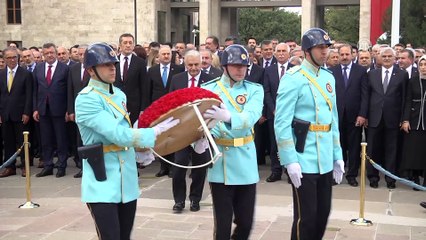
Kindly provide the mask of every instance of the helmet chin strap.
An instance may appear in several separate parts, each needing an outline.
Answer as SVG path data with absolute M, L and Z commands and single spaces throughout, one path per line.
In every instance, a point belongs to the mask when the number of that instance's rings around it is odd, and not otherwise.
M 100 76 L 98 73 L 97 69 L 96 71 L 96 66 L 94 66 L 93 69 L 95 73 L 95 74 L 100 81 L 104 83 L 109 85 L 109 93 L 113 94 L 113 91 L 112 84 L 104 81 Z
M 228 74 L 228 76 L 233 82 L 234 83 L 238 82 L 237 81 L 233 79 L 228 70 L 228 65 L 225 65 L 225 68 Z
M 314 64 L 318 66 L 319 67 L 321 67 L 320 63 L 319 65 L 318 63 L 313 56 L 311 50 L 312 52 L 312 48 L 310 48 L 306 51 L 309 53 L 310 57 Z

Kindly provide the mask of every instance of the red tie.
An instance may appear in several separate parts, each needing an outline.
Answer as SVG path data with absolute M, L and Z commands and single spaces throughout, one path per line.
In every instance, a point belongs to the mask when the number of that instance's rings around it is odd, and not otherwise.
M 193 76 L 191 79 L 191 86 L 189 87 L 195 87 L 195 79 Z
M 281 65 L 281 69 L 280 78 L 280 80 L 285 73 L 285 66 L 283 65 Z
M 123 76 L 122 81 L 125 81 L 127 79 L 128 65 L 128 57 L 124 57 L 125 61 L 123 68 Z
M 48 67 L 47 76 L 46 74 L 46 79 L 48 86 L 50 86 L 52 79 L 52 65 L 49 65 Z

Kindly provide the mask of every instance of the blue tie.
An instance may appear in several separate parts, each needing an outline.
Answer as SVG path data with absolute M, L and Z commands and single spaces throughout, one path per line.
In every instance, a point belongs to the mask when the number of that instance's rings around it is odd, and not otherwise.
M 162 79 L 164 87 L 166 87 L 167 83 L 167 71 L 168 67 L 166 66 L 163 67 Z
M 348 75 L 347 71 L 348 67 L 346 66 L 344 66 L 343 71 L 343 77 L 345 85 L 346 88 L 348 84 Z

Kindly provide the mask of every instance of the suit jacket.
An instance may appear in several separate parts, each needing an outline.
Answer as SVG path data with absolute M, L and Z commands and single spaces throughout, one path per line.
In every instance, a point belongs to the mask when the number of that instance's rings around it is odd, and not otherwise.
M 416 76 L 418 77 L 419 75 L 418 68 L 417 68 L 413 66 L 412 65 L 411 72 L 411 76 L 410 74 L 411 78 L 412 78 Z
M 69 114 L 74 114 L 75 112 L 75 100 L 79 92 L 86 86 L 87 86 L 89 79 L 90 81 L 90 76 L 87 74 L 84 79 L 81 79 L 82 64 L 80 63 L 76 63 L 70 67 L 68 78 L 68 87 L 67 91 L 68 96 L 67 97 L 68 103 L 67 110 Z
M 262 84 L 263 82 L 264 69 L 258 65 L 256 64 L 252 64 L 252 69 L 251 67 L 250 75 L 246 75 L 245 79 L 252 82 Z
M 272 119 L 274 116 L 273 112 L 275 111 L 275 108 L 277 92 L 280 80 L 278 72 L 278 65 L 276 64 L 265 69 L 264 73 L 263 82 L 263 86 L 265 94 L 264 97 L 264 102 L 265 112 L 267 119 Z M 288 64 L 286 70 L 288 70 L 295 65 L 289 63 Z
M 174 75 L 176 76 L 173 76 L 170 86 L 169 92 L 171 92 L 180 89 L 187 88 L 189 80 L 187 71 Z M 212 80 L 211 76 L 208 75 L 201 71 L 201 74 L 197 86 L 200 87 L 200 85 L 209 81 Z
M 271 59 L 268 67 L 274 65 L 278 64 L 277 63 L 277 58 L 276 60 L 275 56 L 273 56 L 272 59 Z M 262 58 L 264 57 L 260 58 L 259 65 L 262 69 L 264 64 L 263 61 L 264 59 Z
M 330 69 L 335 79 L 336 97 L 337 107 L 339 118 L 341 121 L 345 113 L 348 120 L 351 122 L 355 123 L 358 116 L 363 116 L 361 117 L 367 118 L 367 102 L 366 102 L 368 98 L 367 93 L 368 83 L 366 69 L 360 65 L 352 63 L 350 71 L 348 77 L 348 82 L 346 87 L 343 77 L 343 69 L 341 63 L 331 68 Z
M 46 111 L 47 101 L 48 101 L 50 109 L 51 116 L 59 117 L 60 116 L 65 116 L 67 109 L 67 88 L 69 67 L 65 64 L 58 61 L 57 65 L 52 77 L 52 80 L 50 85 L 47 84 L 45 73 L 46 63 L 41 63 L 37 64 L 33 72 L 34 83 L 33 92 L 33 110 L 38 111 L 41 116 L 46 115 Z
M 130 117 L 132 124 L 138 119 L 140 111 L 142 111 L 148 106 L 149 102 L 149 95 L 147 79 L 146 64 L 145 60 L 134 55 L 131 58 L 127 73 L 127 79 L 122 80 L 121 75 L 120 62 L 116 62 L 116 79 L 114 85 L 122 90 L 125 94 L 127 98 L 127 111 L 130 112 Z M 120 54 L 117 58 L 120 59 Z
M 425 79 L 421 80 L 418 74 L 413 75 L 408 84 L 406 92 L 405 104 L 402 121 L 409 121 L 411 130 L 424 130 L 423 126 L 426 126 L 426 120 L 421 115 L 425 116 L 426 112 L 425 111 L 426 107 L 422 103 L 425 101 L 426 97 L 424 94 L 424 89 L 426 89 Z
M 377 127 L 383 118 L 385 126 L 388 128 L 398 128 L 402 118 L 402 113 L 404 105 L 406 86 L 408 82 L 408 73 L 405 71 L 395 67 L 390 75 L 390 81 L 386 93 L 384 93 L 382 82 L 382 68 L 371 70 L 368 74 L 368 121 L 370 127 Z
M 0 71 L 0 113 L 2 121 L 11 121 L 18 122 L 22 120 L 22 115 L 25 114 L 31 117 L 32 115 L 32 87 L 33 79 L 31 73 L 24 68 L 18 66 L 13 81 L 10 93 L 7 87 L 8 71 L 7 67 Z
M 209 75 L 210 75 L 212 79 L 214 79 L 222 76 L 223 72 L 221 69 L 213 67 L 212 65 L 208 74 Z
M 149 104 L 150 104 L 156 100 L 169 92 L 169 90 L 171 82 L 173 76 L 184 71 L 185 71 L 184 67 L 180 65 L 176 65 L 172 63 L 171 62 L 166 86 L 165 88 L 162 80 L 160 66 L 161 68 L 161 64 L 158 64 L 152 67 L 148 70 L 148 86 L 150 90 L 149 93 Z

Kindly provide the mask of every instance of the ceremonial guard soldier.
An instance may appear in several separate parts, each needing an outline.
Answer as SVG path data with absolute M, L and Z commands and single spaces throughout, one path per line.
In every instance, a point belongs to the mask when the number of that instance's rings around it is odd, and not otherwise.
M 204 113 L 204 118 L 218 120 L 218 123 L 211 131 L 216 143 L 223 155 L 208 171 L 208 180 L 210 184 L 213 201 L 213 208 L 215 221 L 214 234 L 214 239 L 218 240 L 241 239 L 248 239 L 252 226 L 255 203 L 256 187 L 259 178 L 253 132 L 253 126 L 260 119 L 263 106 L 264 91 L 261 85 L 244 80 L 249 62 L 248 53 L 242 45 L 231 45 L 223 51 L 221 62 L 224 69 L 224 73 L 221 78 L 202 85 L 202 87 L 219 95 L 223 102 L 219 107 L 215 106 Z M 236 225 L 231 237 L 231 229 L 233 221 Z
M 322 29 L 314 28 L 307 31 L 302 37 L 302 48 L 305 52 L 306 57 L 301 66 L 292 67 L 280 82 L 277 98 L 275 120 L 275 130 L 280 161 L 286 167 L 293 185 L 293 203 L 294 213 L 291 240 L 319 240 L 323 237 L 330 212 L 333 180 L 333 175 L 337 183 L 341 182 L 344 171 L 344 164 L 342 156 L 342 151 L 339 140 L 338 115 L 336 106 L 335 85 L 335 80 L 331 72 L 322 67 L 325 63 L 328 48 L 331 44 L 329 37 Z
M 83 158 L 82 199 L 87 205 L 95 222 L 99 239 L 106 240 L 129 240 L 132 229 L 137 205 L 136 200 L 140 194 L 135 158 L 135 151 L 133 147 L 154 147 L 156 136 L 176 125 L 178 120 L 168 119 L 152 128 L 140 129 L 132 129 L 129 117 L 126 108 L 126 96 L 120 89 L 113 86 L 115 79 L 116 69 L 115 64 L 118 60 L 112 48 L 103 43 L 96 43 L 87 48 L 84 59 L 84 65 L 91 78 L 87 86 L 79 94 L 76 99 L 75 109 L 76 121 L 81 134 L 84 146 L 79 151 Z

